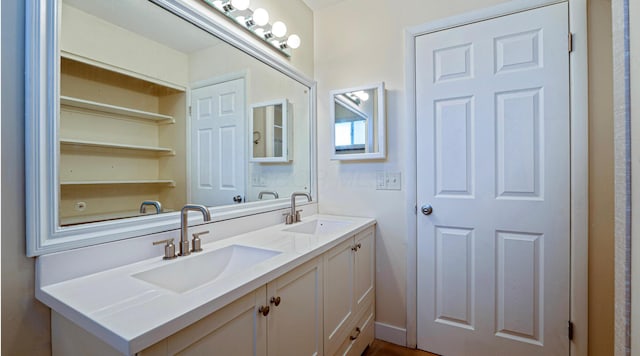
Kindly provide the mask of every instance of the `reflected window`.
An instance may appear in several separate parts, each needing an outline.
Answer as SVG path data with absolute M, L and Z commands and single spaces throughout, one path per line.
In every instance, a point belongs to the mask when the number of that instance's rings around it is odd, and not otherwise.
M 336 151 L 352 153 L 363 152 L 365 151 L 366 136 L 366 119 L 358 118 L 354 120 L 346 120 L 335 123 L 335 133 Z

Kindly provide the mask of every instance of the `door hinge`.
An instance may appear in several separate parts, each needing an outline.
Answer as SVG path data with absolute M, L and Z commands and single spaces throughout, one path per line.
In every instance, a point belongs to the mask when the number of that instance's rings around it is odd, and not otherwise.
M 415 205 L 414 207 L 415 211 L 414 209 L 414 214 L 417 215 L 417 210 L 418 212 L 417 207 L 417 205 Z
M 192 108 L 190 105 L 188 108 L 188 113 L 190 117 L 192 114 Z
M 570 54 L 573 50 L 573 35 L 574 34 L 570 33 L 568 35 L 568 51 Z
M 572 321 L 568 321 L 568 338 L 569 340 L 573 340 L 574 332 L 574 325 Z

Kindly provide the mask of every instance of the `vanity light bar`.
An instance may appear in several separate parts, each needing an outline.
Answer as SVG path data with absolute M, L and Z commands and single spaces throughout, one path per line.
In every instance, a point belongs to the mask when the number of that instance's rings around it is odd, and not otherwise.
M 278 20 L 272 24 L 269 23 L 269 13 L 264 9 L 260 8 L 253 10 L 249 8 L 250 0 L 202 0 L 207 4 L 232 20 L 246 30 L 247 30 L 266 43 L 272 46 L 289 58 L 291 55 L 291 49 L 295 49 L 299 47 L 301 43 L 300 37 L 296 34 L 292 34 L 287 37 L 287 28 L 284 22 Z

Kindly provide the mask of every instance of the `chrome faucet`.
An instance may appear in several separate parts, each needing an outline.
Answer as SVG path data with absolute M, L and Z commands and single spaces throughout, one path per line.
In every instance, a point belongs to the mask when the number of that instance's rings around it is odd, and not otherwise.
M 274 191 L 260 191 L 258 195 L 258 199 L 262 199 L 264 195 L 273 195 L 274 199 L 278 199 L 279 197 L 278 193 Z
M 300 215 L 300 211 L 296 211 L 296 197 L 299 196 L 305 196 L 309 202 L 313 201 L 309 193 L 303 192 L 293 192 L 291 195 L 291 208 L 290 213 L 286 214 L 285 223 L 286 224 L 292 224 L 296 222 L 300 222 L 301 220 Z
M 140 206 L 139 211 L 139 213 L 143 214 L 146 213 L 146 206 L 154 206 L 156 210 L 156 214 L 160 214 L 162 211 L 162 206 L 160 202 L 158 201 L 143 201 Z
M 204 205 L 192 204 L 186 204 L 181 210 L 181 227 L 179 255 L 182 256 L 188 256 L 191 252 L 189 248 L 188 227 L 188 211 L 200 211 L 203 215 L 205 223 L 206 222 L 211 220 L 211 216 L 208 210 Z

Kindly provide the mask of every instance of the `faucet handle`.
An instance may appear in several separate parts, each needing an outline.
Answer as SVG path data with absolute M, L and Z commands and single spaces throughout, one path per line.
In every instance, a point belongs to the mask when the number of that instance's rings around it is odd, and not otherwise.
M 288 225 L 293 224 L 295 220 L 295 216 L 290 214 L 291 213 L 284 213 L 281 215 L 285 216 L 285 224 Z
M 192 236 L 193 236 L 192 243 L 192 248 L 191 252 L 200 252 L 204 249 L 201 248 L 201 241 L 200 236 L 209 233 L 209 231 L 201 231 L 203 232 L 193 233 Z
M 175 250 L 174 239 L 173 238 L 169 239 L 156 241 L 153 242 L 153 245 L 166 244 L 164 248 L 165 248 L 165 253 L 163 258 L 164 260 L 168 260 L 176 258 Z
M 294 222 L 300 222 L 301 220 L 301 212 L 303 211 L 301 208 L 300 210 L 296 210 L 295 215 Z

